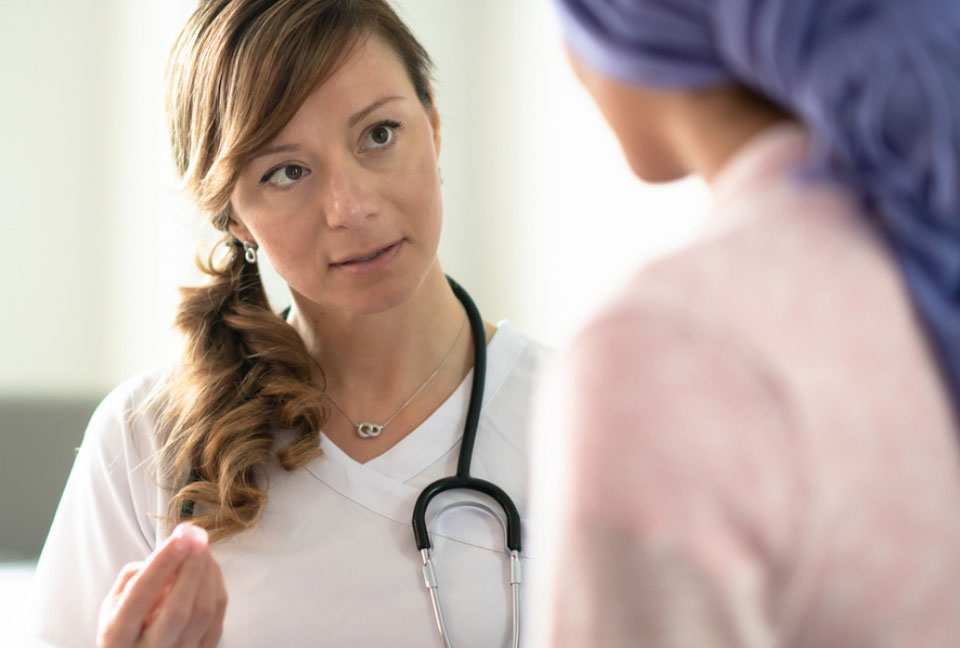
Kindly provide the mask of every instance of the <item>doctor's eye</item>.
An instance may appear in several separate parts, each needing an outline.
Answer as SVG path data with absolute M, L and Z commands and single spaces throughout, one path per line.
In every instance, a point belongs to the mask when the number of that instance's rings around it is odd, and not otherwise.
M 390 121 L 386 121 L 379 123 L 369 130 L 363 142 L 363 149 L 373 149 L 382 148 L 390 144 L 393 139 L 395 131 L 401 127 L 401 123 Z
M 288 186 L 309 175 L 310 171 L 299 165 L 284 165 L 284 166 L 272 169 L 263 176 L 260 181 L 261 184 L 268 183 L 279 187 Z

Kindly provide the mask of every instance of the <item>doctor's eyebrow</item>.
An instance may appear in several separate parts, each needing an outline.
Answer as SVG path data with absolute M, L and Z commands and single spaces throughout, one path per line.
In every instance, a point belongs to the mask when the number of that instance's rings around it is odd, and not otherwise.
M 276 153 L 298 150 L 301 147 L 297 144 L 286 144 L 280 145 L 266 147 L 258 150 L 252 155 L 251 160 Z
M 349 118 L 347 126 L 352 127 L 358 122 L 362 120 L 370 114 L 385 104 L 392 101 L 405 99 L 401 96 L 387 96 L 378 99 L 365 108 L 359 111 Z
M 348 126 L 352 127 L 376 110 L 389 102 L 404 99 L 402 96 L 387 96 L 380 98 L 351 116 L 348 121 Z M 254 153 L 250 159 L 254 159 L 272 154 L 297 150 L 301 147 L 297 144 L 284 144 L 282 145 L 270 146 L 260 149 Z

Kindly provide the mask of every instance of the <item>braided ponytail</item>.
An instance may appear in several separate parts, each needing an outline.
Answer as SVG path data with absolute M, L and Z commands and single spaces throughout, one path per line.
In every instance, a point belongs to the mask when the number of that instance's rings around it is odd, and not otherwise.
M 198 266 L 212 278 L 206 286 L 181 288 L 182 302 L 175 323 L 186 342 L 181 363 L 163 388 L 159 426 L 160 460 L 167 483 L 180 485 L 170 503 L 167 520 L 173 525 L 187 517 L 210 532 L 214 540 L 248 528 L 256 523 L 267 501 L 262 467 L 275 458 L 285 470 L 297 470 L 319 455 L 319 432 L 327 416 L 322 390 L 314 383 L 314 366 L 297 332 L 271 311 L 256 264 L 247 263 L 238 247 L 233 245 L 221 267 L 214 266 L 213 254 Z M 294 430 L 293 442 L 276 450 L 273 428 Z

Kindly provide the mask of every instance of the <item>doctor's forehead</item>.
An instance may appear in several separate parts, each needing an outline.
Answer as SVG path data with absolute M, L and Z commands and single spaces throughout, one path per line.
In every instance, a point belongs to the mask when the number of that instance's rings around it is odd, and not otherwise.
M 385 110 L 400 111 L 406 114 L 413 110 L 424 111 L 424 105 L 399 54 L 382 39 L 374 35 L 358 41 L 324 79 L 312 89 L 291 118 L 275 135 L 253 154 L 253 159 L 274 153 L 295 150 L 297 140 L 308 130 L 349 130 L 362 125 L 365 119 Z
M 333 119 L 337 127 L 354 127 L 366 117 L 384 107 L 408 110 L 412 104 L 422 108 L 422 104 L 402 62 L 399 57 L 388 45 L 379 42 L 366 47 L 357 47 L 334 72 L 312 90 L 288 124 L 293 127 L 307 117 L 312 120 L 321 114 Z
M 327 77 L 318 84 L 311 96 L 320 90 L 332 100 L 342 99 L 347 102 L 353 101 L 359 104 L 367 105 L 382 95 L 409 96 L 417 97 L 417 93 L 412 79 L 399 53 L 378 35 L 373 34 L 357 41 L 342 58 Z M 362 107 L 358 105 L 353 108 L 358 110 Z

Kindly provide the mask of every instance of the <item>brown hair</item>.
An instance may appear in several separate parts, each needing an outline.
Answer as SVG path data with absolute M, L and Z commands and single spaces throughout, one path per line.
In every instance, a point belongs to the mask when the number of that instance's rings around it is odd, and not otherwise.
M 211 277 L 206 285 L 181 289 L 182 300 L 175 324 L 186 340 L 182 359 L 156 396 L 161 475 L 174 491 L 166 520 L 173 525 L 187 517 L 208 530 L 215 541 L 255 525 L 267 502 L 264 465 L 275 456 L 286 471 L 301 468 L 319 454 L 319 432 L 328 414 L 323 390 L 314 383 L 315 366 L 297 332 L 271 310 L 256 264 L 245 263 L 242 249 L 233 243 L 222 262 L 214 262 L 214 252 L 198 265 Z M 229 199 L 240 172 L 258 149 L 272 140 L 293 117 L 308 95 L 328 78 L 361 40 L 375 33 L 397 52 L 423 105 L 431 107 L 429 56 L 385 0 L 202 0 L 174 45 L 167 73 L 167 111 L 174 160 L 184 187 L 217 228 L 226 231 L 229 223 Z M 271 431 L 277 427 L 294 431 L 293 441 L 279 448 Z M 223 242 L 236 243 L 229 235 Z

